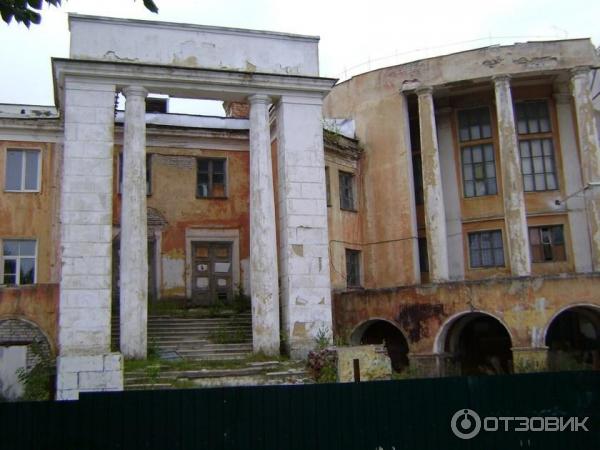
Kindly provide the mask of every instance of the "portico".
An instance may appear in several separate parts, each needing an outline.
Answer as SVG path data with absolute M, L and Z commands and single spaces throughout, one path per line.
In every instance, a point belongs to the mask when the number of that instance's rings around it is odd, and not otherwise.
M 55 90 L 65 118 L 65 144 L 61 214 L 62 224 L 63 268 L 60 292 L 61 323 L 59 339 L 58 399 L 75 399 L 82 390 L 122 390 L 122 355 L 110 352 L 111 230 L 113 171 L 111 161 L 114 142 L 114 95 L 121 91 L 126 98 L 124 128 L 120 267 L 121 353 L 128 358 L 146 357 L 147 269 L 145 154 L 145 97 L 149 93 L 189 98 L 245 102 L 250 103 L 250 282 L 254 351 L 272 355 L 279 353 L 281 315 L 284 325 L 282 333 L 293 356 L 307 353 L 319 329 L 332 329 L 321 109 L 322 100 L 336 80 L 318 77 L 317 44 L 319 38 L 242 30 L 184 26 L 182 33 L 200 33 L 223 49 L 254 40 L 243 56 L 244 65 L 234 58 L 224 70 L 224 59 L 195 49 L 190 50 L 197 58 L 208 57 L 191 68 L 189 57 L 175 67 L 163 47 L 139 60 L 114 60 L 111 55 L 127 55 L 129 42 L 146 38 L 148 33 L 159 36 L 177 25 L 70 16 L 73 41 L 82 42 L 81 32 L 121 33 L 128 26 L 128 43 L 121 48 L 104 48 L 96 42 L 72 50 L 72 59 L 54 59 Z M 271 140 L 276 137 L 278 166 L 274 169 L 271 159 Z M 270 136 L 270 106 L 276 119 L 277 136 Z M 283 67 L 280 53 L 287 48 L 288 65 Z M 275 190 L 277 194 L 279 217 L 275 216 Z M 273 184 L 273 171 L 278 172 L 278 185 Z

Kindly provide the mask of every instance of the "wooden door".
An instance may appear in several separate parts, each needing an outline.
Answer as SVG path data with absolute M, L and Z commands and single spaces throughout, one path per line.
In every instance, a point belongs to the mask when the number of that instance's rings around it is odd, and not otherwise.
M 232 247 L 230 242 L 192 242 L 192 304 L 196 306 L 205 306 L 219 303 L 224 304 L 229 303 L 232 299 L 233 290 L 232 287 Z

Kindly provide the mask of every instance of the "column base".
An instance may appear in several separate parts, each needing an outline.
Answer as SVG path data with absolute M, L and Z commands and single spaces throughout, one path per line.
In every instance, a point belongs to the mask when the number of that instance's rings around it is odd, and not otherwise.
M 513 372 L 517 373 L 542 372 L 548 370 L 548 347 L 512 347 L 513 361 Z
M 116 391 L 122 391 L 124 386 L 123 375 L 123 356 L 119 353 L 107 353 L 109 354 L 66 356 L 59 356 L 57 359 L 57 381 L 56 400 L 78 400 L 80 392 Z

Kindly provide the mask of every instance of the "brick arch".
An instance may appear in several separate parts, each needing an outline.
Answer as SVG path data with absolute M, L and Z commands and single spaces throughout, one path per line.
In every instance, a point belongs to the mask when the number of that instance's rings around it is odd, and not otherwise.
M 38 342 L 42 356 L 50 358 L 54 356 L 54 350 L 51 345 L 51 341 L 41 327 L 33 321 L 18 317 L 9 316 L 0 318 L 0 346 L 7 345 L 30 345 Z M 36 365 L 39 360 L 39 356 L 28 350 L 27 355 L 27 368 L 29 369 Z

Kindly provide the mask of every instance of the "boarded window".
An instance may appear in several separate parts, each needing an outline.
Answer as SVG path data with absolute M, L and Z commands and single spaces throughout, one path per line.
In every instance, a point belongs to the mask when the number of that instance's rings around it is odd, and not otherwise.
M 517 127 L 519 138 L 520 157 L 524 191 L 529 192 L 553 190 L 558 189 L 552 132 L 549 110 L 546 101 L 529 101 L 516 103 L 515 108 Z
M 502 233 L 501 230 L 493 230 L 479 232 L 469 233 L 469 243 L 470 265 L 471 268 L 497 267 L 501 267 L 505 265 L 504 259 Z
M 220 159 L 199 158 L 197 161 L 197 197 L 202 198 L 222 198 L 227 196 L 226 178 L 226 159 Z
M 340 171 L 339 174 L 340 203 L 340 208 L 348 210 L 355 210 L 354 179 L 354 175 L 350 173 Z
M 9 191 L 34 192 L 40 190 L 40 150 L 35 150 L 8 149 L 6 153 L 5 182 L 5 190 Z
M 566 261 L 566 255 L 563 230 L 563 225 L 531 227 L 529 227 L 529 237 L 532 262 L 541 262 L 562 261 Z
M 346 254 L 346 275 L 347 287 L 360 287 L 360 252 L 356 250 L 346 249 L 345 256 Z

